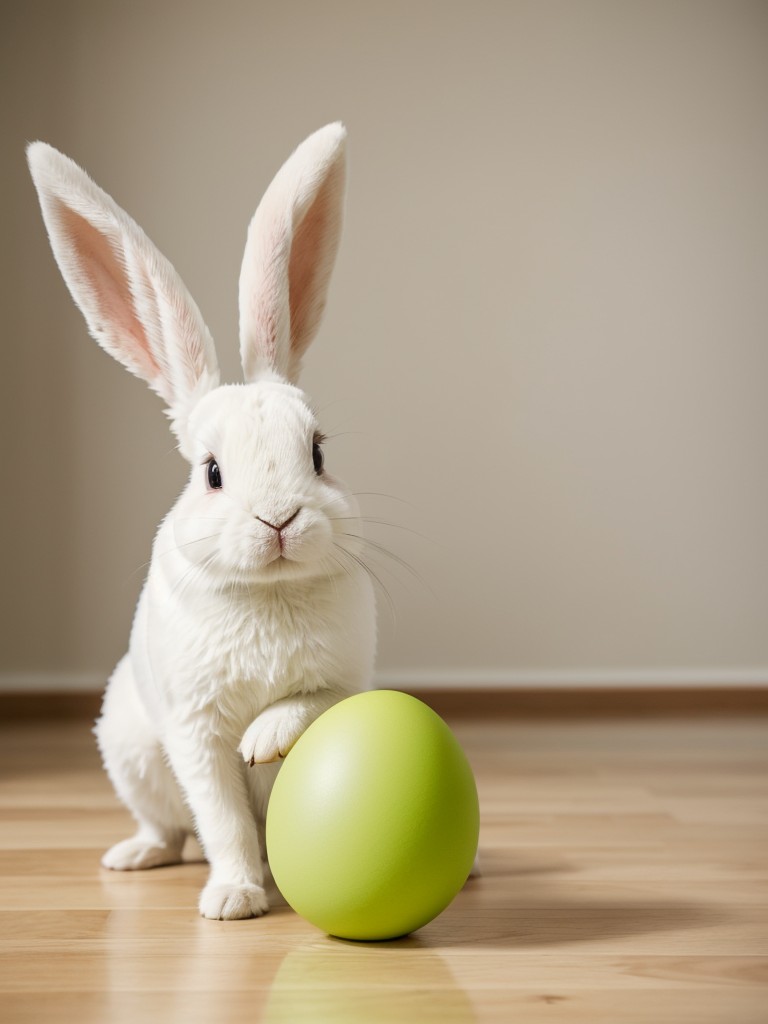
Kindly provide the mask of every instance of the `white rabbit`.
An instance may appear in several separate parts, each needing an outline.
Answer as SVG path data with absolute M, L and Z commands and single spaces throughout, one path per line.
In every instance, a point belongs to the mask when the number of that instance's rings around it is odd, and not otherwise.
M 214 345 L 199 311 L 175 271 L 132 219 L 72 161 L 41 141 L 28 146 L 28 159 L 54 254 L 66 282 L 98 343 L 164 398 L 180 451 L 192 466 L 188 484 L 157 532 L 149 572 L 135 614 L 129 649 L 110 678 L 96 732 L 105 767 L 117 791 L 138 822 L 137 834 L 109 849 L 101 862 L 110 869 L 130 870 L 180 862 L 186 834 L 196 830 L 211 868 L 198 905 L 203 916 L 222 920 L 258 916 L 266 911 L 264 825 L 267 802 L 281 759 L 318 714 L 345 697 L 370 686 L 376 637 L 373 591 L 360 559 L 360 523 L 354 498 L 323 466 L 322 436 L 308 400 L 296 385 L 301 359 L 319 326 L 340 234 L 345 173 L 345 128 L 332 123 L 303 141 L 269 186 L 250 224 L 240 278 L 240 346 L 246 384 L 220 386 Z

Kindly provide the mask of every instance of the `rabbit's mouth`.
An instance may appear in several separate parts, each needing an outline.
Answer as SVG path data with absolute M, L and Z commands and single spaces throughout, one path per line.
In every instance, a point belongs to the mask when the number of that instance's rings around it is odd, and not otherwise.
M 272 582 L 277 580 L 292 579 L 314 575 L 317 571 L 317 567 L 313 561 L 300 560 L 292 556 L 283 549 L 267 560 L 255 559 L 249 566 L 240 568 L 244 575 L 249 577 L 254 584 Z

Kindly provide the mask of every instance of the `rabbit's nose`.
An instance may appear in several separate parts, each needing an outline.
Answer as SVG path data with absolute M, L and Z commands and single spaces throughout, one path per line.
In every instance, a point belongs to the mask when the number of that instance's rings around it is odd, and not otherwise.
M 257 520 L 270 527 L 279 533 L 296 518 L 301 510 L 300 506 L 292 512 L 292 513 L 282 520 L 279 525 L 277 525 L 259 516 L 254 516 Z

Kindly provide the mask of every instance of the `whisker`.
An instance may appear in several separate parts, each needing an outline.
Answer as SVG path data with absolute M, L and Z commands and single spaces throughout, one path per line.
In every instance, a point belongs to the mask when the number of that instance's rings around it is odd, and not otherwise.
M 340 535 L 353 538 L 394 560 L 398 564 L 407 571 L 431 594 L 433 598 L 437 599 L 437 595 L 427 582 L 416 569 L 401 557 L 380 544 L 368 538 L 359 536 L 354 534 L 344 533 Z
M 412 508 L 417 509 L 418 507 L 413 503 L 403 498 L 383 492 L 363 491 L 365 492 L 347 492 L 349 496 L 358 497 L 370 496 L 383 497 L 407 505 Z
M 150 558 L 128 574 L 125 578 L 123 582 L 125 584 L 133 580 L 135 576 L 150 566 L 153 558 Z
M 329 583 L 333 586 L 334 592 L 338 597 L 338 583 L 336 578 L 336 574 L 332 573 L 331 568 L 324 561 L 323 565 L 324 573 Z M 329 554 L 329 558 L 333 563 L 346 571 L 345 567 L 340 562 L 330 551 Z
M 373 496 L 384 497 L 401 503 L 407 505 L 412 508 L 418 510 L 418 506 L 402 498 L 382 492 L 346 492 L 335 496 L 328 501 L 319 506 L 321 511 L 335 503 L 343 502 L 348 497 L 356 497 Z
M 185 571 L 173 587 L 168 597 L 178 596 L 179 597 L 183 596 L 186 590 L 196 581 L 198 577 L 203 575 L 204 571 L 208 563 L 208 559 L 201 563 L 194 563 L 189 570 Z
M 358 565 L 378 586 L 384 596 L 392 625 L 396 629 L 397 621 L 397 617 L 395 613 L 394 602 L 389 592 L 371 566 L 352 552 L 338 544 L 336 548 Z M 351 577 L 351 571 L 347 569 Z
M 140 572 L 150 566 L 153 560 L 163 558 L 190 545 L 212 539 L 218 535 L 218 533 L 214 533 L 197 538 L 176 545 L 163 552 L 153 552 L 152 557 L 134 570 L 126 577 L 126 582 L 132 579 Z
M 329 521 L 337 521 L 341 522 L 348 521 L 358 521 L 369 524 L 386 526 L 408 532 L 415 536 L 438 545 L 438 546 L 445 547 L 433 538 L 429 536 L 404 525 L 376 518 L 370 517 L 363 515 L 357 516 L 329 516 Z
M 218 553 L 214 552 L 201 562 L 192 564 L 175 583 L 169 595 L 169 598 L 175 595 L 178 590 L 185 582 L 188 587 L 195 579 L 197 574 L 202 574 L 215 559 Z M 184 593 L 182 589 L 180 593 Z
M 236 587 L 239 581 L 238 580 L 236 574 L 233 574 L 230 592 L 230 596 L 225 615 L 225 627 L 229 619 L 234 600 Z
M 352 559 L 368 574 L 371 579 L 377 583 L 385 597 L 394 628 L 397 628 L 397 621 L 395 607 L 393 600 L 388 590 L 380 578 L 362 558 L 345 548 L 339 542 L 334 542 L 338 550 L 339 550 Z
M 345 398 L 337 398 L 331 400 L 323 405 L 318 407 L 313 407 L 315 414 L 318 418 L 324 417 L 325 412 L 332 407 L 349 400 Z
M 196 516 L 174 516 L 172 522 L 194 521 L 224 521 L 228 518 L 225 516 Z
M 353 574 L 349 567 L 347 566 L 339 559 L 332 553 L 329 553 L 330 558 L 332 559 L 334 563 L 340 567 L 352 580 Z M 334 545 L 338 547 L 338 545 Z
M 188 546 L 210 540 L 220 535 L 217 531 L 203 536 L 179 543 L 163 552 L 158 552 L 155 557 L 161 558 L 173 553 L 175 551 L 180 550 Z
M 364 435 L 369 436 L 367 431 L 351 430 L 342 430 L 329 433 L 324 434 L 326 440 L 330 440 L 346 436 Z

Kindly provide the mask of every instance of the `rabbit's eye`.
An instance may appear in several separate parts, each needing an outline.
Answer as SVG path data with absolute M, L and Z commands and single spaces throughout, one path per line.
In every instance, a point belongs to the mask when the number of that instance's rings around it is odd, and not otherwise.
M 322 473 L 324 464 L 324 455 L 321 444 L 317 439 L 313 443 L 313 461 L 315 472 L 319 475 Z
M 212 459 L 206 463 L 206 472 L 208 485 L 212 489 L 220 489 L 222 486 L 222 482 L 220 469 L 215 459 Z

